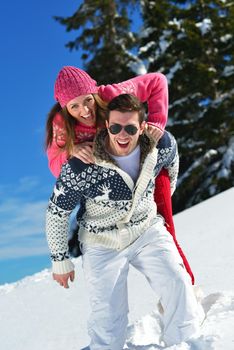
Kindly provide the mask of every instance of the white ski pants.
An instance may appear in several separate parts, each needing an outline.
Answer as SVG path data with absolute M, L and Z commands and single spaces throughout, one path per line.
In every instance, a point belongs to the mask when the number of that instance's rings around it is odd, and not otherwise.
M 159 297 L 164 310 L 162 317 L 164 326 L 163 339 L 167 346 L 179 343 L 192 337 L 199 330 L 198 304 L 194 294 L 189 275 L 182 265 L 182 261 L 171 236 L 160 221 L 155 224 L 149 229 L 132 244 L 123 250 L 119 251 L 108 249 L 102 246 L 91 246 L 84 244 L 82 248 L 83 252 L 83 266 L 89 294 L 91 306 L 91 315 L 88 324 L 88 331 L 91 339 L 90 346 L 90 350 L 122 350 L 126 339 L 126 333 L 128 321 L 128 302 L 127 279 L 130 264 L 140 271 L 145 276 L 153 290 L 156 292 Z M 135 292 L 140 293 L 140 288 Z

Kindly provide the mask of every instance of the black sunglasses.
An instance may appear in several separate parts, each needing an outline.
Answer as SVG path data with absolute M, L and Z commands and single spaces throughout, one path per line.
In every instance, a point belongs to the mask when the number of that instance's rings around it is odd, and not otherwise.
M 124 128 L 125 131 L 130 135 L 135 135 L 137 133 L 138 129 L 136 126 L 130 124 L 125 126 L 123 126 L 119 124 L 114 124 L 112 125 L 108 128 L 111 134 L 115 134 L 113 135 L 120 133 L 123 128 Z

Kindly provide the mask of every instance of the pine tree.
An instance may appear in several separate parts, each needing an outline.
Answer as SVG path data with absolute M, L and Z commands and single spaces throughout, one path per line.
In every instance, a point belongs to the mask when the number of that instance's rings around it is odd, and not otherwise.
M 234 30 L 234 6 L 232 0 L 179 0 L 175 1 L 163 0 L 159 1 L 141 0 L 86 0 L 70 18 L 55 17 L 61 24 L 65 25 L 67 31 L 77 30 L 79 34 L 77 38 L 66 45 L 69 49 L 79 49 L 83 50 L 84 67 L 98 82 L 103 84 L 125 80 L 137 74 L 132 66 L 139 64 L 142 59 L 150 71 L 160 71 L 168 77 L 170 98 L 169 121 L 168 126 L 177 139 L 179 147 L 180 159 L 180 174 L 177 190 L 174 196 L 174 207 L 176 212 L 201 201 L 234 185 L 234 90 L 233 86 L 234 64 L 233 60 L 234 44 L 233 36 Z M 138 34 L 130 32 L 131 19 L 132 13 L 128 11 L 134 4 L 142 7 L 143 27 L 140 39 L 141 43 L 138 58 L 135 53 L 135 48 L 138 42 Z
M 233 38 L 234 28 L 234 8 L 232 0 L 221 0 L 213 1 L 205 0 L 183 1 L 146 1 L 142 0 L 144 29 L 141 36 L 140 58 L 148 62 L 148 71 L 160 71 L 168 77 L 170 97 L 169 128 L 178 140 L 180 159 L 180 175 L 177 190 L 174 196 L 174 206 L 176 212 L 201 201 L 234 185 L 234 90 L 233 86 L 234 76 L 234 42 Z
M 83 52 L 82 58 L 84 61 L 84 68 L 97 80 L 99 84 L 104 84 L 122 81 L 127 79 L 136 75 L 133 67 L 139 61 L 132 51 L 136 45 L 137 34 L 130 32 L 131 22 L 129 18 L 129 12 L 137 2 L 136 0 L 85 0 L 79 7 L 75 13 L 71 16 L 66 18 L 62 17 L 55 17 L 55 19 L 65 26 L 67 31 L 76 30 L 79 34 L 76 39 L 65 44 L 71 50 L 80 48 Z

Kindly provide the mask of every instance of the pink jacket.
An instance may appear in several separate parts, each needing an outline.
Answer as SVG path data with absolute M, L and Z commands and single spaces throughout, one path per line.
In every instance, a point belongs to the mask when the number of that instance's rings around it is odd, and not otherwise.
M 142 102 L 147 102 L 148 106 L 148 123 L 157 127 L 162 130 L 164 130 L 167 121 L 168 107 L 168 89 L 166 77 L 160 73 L 147 73 L 149 74 L 142 75 L 117 84 L 107 85 L 101 85 L 98 90 L 98 94 L 103 100 L 108 102 L 116 96 L 120 94 L 127 93 L 134 95 Z M 64 145 L 66 141 L 65 136 L 65 131 L 63 121 L 61 116 L 57 114 L 54 119 L 53 124 L 53 130 L 54 138 L 52 144 L 47 150 L 47 154 L 49 163 L 49 167 L 54 176 L 57 177 L 60 172 L 62 164 L 66 162 L 68 158 L 67 152 L 61 149 Z M 87 135 L 86 140 L 90 140 L 90 137 L 95 135 Z M 78 135 L 78 128 L 76 133 L 76 129 L 74 134 Z M 83 138 L 84 142 L 85 138 Z

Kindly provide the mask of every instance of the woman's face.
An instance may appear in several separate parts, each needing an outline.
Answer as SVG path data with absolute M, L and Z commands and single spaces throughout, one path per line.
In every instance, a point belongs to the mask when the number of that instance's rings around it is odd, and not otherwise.
M 96 103 L 92 94 L 87 94 L 89 95 L 81 95 L 68 102 L 66 106 L 68 111 L 71 115 L 73 117 L 79 122 L 85 125 L 90 126 L 95 126 L 96 124 Z

